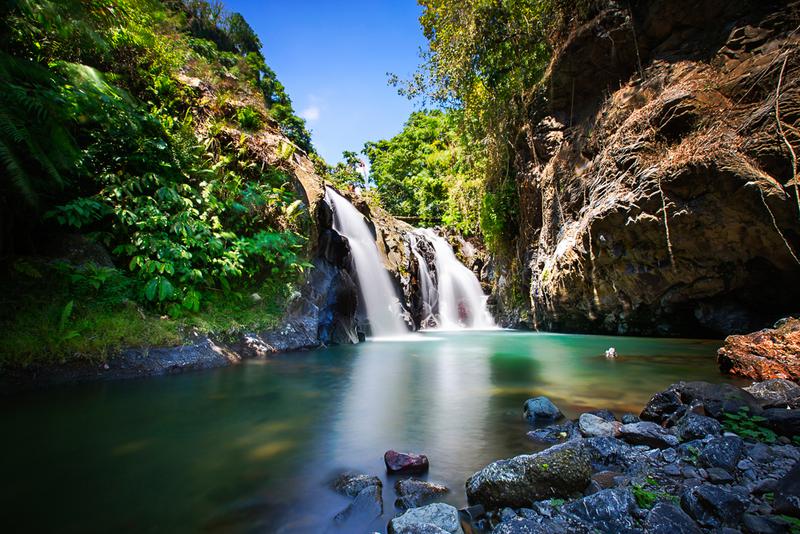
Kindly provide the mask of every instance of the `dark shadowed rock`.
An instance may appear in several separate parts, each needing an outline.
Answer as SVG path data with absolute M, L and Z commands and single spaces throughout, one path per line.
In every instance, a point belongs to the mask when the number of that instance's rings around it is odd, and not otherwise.
M 654 506 L 648 514 L 644 524 L 644 529 L 647 534 L 700 534 L 701 531 L 697 524 L 682 510 L 678 507 L 669 503 L 661 502 Z
M 426 456 L 412 453 L 402 453 L 392 450 L 385 452 L 384 458 L 385 464 L 388 472 L 393 473 L 420 474 L 427 472 L 429 468 L 428 458 Z
M 738 524 L 746 508 L 747 502 L 744 498 L 737 494 L 719 487 L 707 484 L 701 484 L 685 491 L 681 497 L 681 507 L 702 526 L 709 528 L 713 528 L 725 526 L 734 526 Z
M 562 512 L 570 514 L 584 521 L 600 532 L 626 533 L 636 531 L 636 521 L 632 515 L 636 508 L 636 502 L 630 490 L 624 489 L 606 489 L 573 502 L 566 504 L 562 507 Z
M 627 424 L 639 422 L 641 419 L 637 416 L 633 414 L 627 414 L 623 415 L 620 420 L 623 424 Z
M 760 415 L 767 419 L 761 424 L 782 436 L 789 436 L 800 435 L 800 409 L 769 408 L 763 411 Z
M 401 515 L 391 520 L 389 524 L 389 533 L 400 534 L 436 533 L 443 531 L 452 534 L 463 534 L 460 524 L 457 508 L 443 503 L 435 503 L 417 508 L 411 508 Z
M 741 458 L 744 451 L 744 443 L 742 439 L 734 436 L 726 436 L 713 439 L 706 444 L 702 449 L 698 457 L 699 465 L 703 467 L 719 467 L 729 471 L 733 470 Z
M 528 439 L 544 443 L 557 443 L 569 440 L 580 436 L 576 425 L 571 421 L 566 421 L 565 423 L 557 425 L 550 425 L 527 432 Z
M 670 386 L 667 390 L 655 394 L 648 403 L 640 415 L 643 420 L 655 422 L 661 424 L 669 421 L 671 416 L 682 408 L 695 407 L 701 407 L 706 414 L 716 419 L 721 419 L 723 412 L 736 412 L 742 407 L 747 407 L 751 413 L 760 413 L 761 408 L 757 400 L 749 393 L 730 384 L 714 384 L 698 381 L 696 382 L 679 382 Z
M 595 438 L 588 438 L 581 441 L 580 444 L 588 454 L 593 467 L 597 470 L 601 470 L 604 468 L 625 468 L 629 467 L 641 459 L 644 455 L 643 451 L 638 450 L 631 445 L 617 438 L 605 437 L 599 437 Z
M 577 518 L 559 515 L 555 517 L 538 516 L 533 518 L 525 518 L 519 517 L 500 524 L 492 532 L 492 534 L 551 534 L 556 533 L 587 534 L 593 531 L 590 525 L 584 524 Z
M 355 497 L 364 489 L 371 486 L 376 486 L 379 490 L 382 489 L 382 482 L 377 476 L 370 476 L 362 474 L 345 473 L 340 475 L 332 482 L 331 487 L 338 493 L 350 497 Z
M 553 421 L 564 417 L 561 412 L 547 397 L 542 396 L 529 399 L 524 403 L 524 415 L 529 422 L 546 421 Z
M 379 486 L 372 485 L 365 488 L 358 493 L 352 503 L 334 517 L 334 521 L 339 525 L 346 524 L 350 525 L 365 524 L 382 515 L 383 511 L 383 504 L 381 490 Z
M 614 437 L 618 435 L 622 424 L 612 419 L 610 421 L 599 416 L 589 413 L 584 413 L 579 417 L 578 425 L 580 432 L 584 437 Z
M 507 506 L 515 508 L 529 506 L 531 501 L 554 497 L 566 497 L 584 490 L 590 481 L 591 473 L 591 463 L 586 448 L 576 441 L 554 446 L 537 454 L 517 456 L 511 459 L 496 461 L 471 476 L 466 483 L 467 498 L 470 504 L 481 504 L 488 509 L 498 509 Z
M 681 441 L 688 441 L 705 438 L 707 436 L 719 436 L 722 432 L 722 426 L 717 420 L 691 412 L 687 412 L 678 422 L 675 429 L 677 434 Z
M 664 448 L 676 446 L 679 442 L 678 439 L 660 426 L 651 422 L 643 421 L 643 422 L 628 424 L 621 427 L 619 432 L 620 438 L 628 443 L 635 445 L 645 445 L 652 448 Z
M 796 517 L 800 517 L 800 462 L 794 464 L 794 466 L 778 483 L 775 492 L 774 509 L 780 513 Z
M 742 521 L 742 530 L 748 534 L 783 534 L 790 532 L 784 521 L 773 517 L 748 514 L 744 514 Z
M 449 492 L 449 490 L 446 486 L 416 479 L 398 480 L 395 484 L 395 490 L 399 498 L 395 502 L 395 506 L 400 509 L 407 509 L 421 506 L 430 502 L 436 498 Z
M 749 387 L 743 388 L 754 396 L 763 408 L 800 408 L 800 386 L 794 382 L 784 379 L 773 379 L 756 383 Z

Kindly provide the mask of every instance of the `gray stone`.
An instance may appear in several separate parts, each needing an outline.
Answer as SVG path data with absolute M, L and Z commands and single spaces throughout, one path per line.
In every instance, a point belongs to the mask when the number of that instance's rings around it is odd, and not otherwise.
M 638 445 L 645 445 L 652 448 L 662 448 L 673 447 L 679 444 L 678 439 L 660 426 L 651 422 L 641 422 L 624 425 L 620 428 L 620 435 L 621 439 L 631 444 Z
M 772 518 L 750 514 L 744 514 L 742 521 L 742 526 L 744 531 L 748 534 L 782 534 L 787 532 L 786 526 Z
M 767 408 L 800 408 L 800 385 L 785 379 L 773 379 L 755 383 L 751 386 L 743 388 L 755 397 L 762 407 Z
M 677 452 L 673 448 L 669 448 L 661 451 L 661 455 L 662 459 L 666 462 L 673 462 L 677 460 Z
M 546 397 L 542 396 L 529 399 L 524 403 L 524 414 L 527 420 L 531 422 L 554 420 L 560 419 L 564 416 L 559 409 Z
M 502 523 L 492 530 L 492 534 L 551 534 L 555 533 L 588 534 L 596 531 L 576 518 L 565 516 L 547 517 L 542 516 L 534 518 L 524 518 L 518 517 L 507 522 Z
M 604 532 L 611 532 L 618 533 L 631 532 L 635 529 L 636 523 L 632 515 L 636 507 L 636 502 L 630 490 L 618 488 L 604 490 L 564 505 L 562 511 L 577 517 L 597 530 Z
M 620 422 L 613 421 L 609 421 L 598 416 L 588 413 L 584 413 L 579 417 L 578 426 L 580 433 L 585 437 L 613 437 L 617 435 L 621 426 Z
M 395 502 L 395 506 L 402 510 L 421 506 L 430 502 L 436 498 L 450 491 L 446 486 L 416 479 L 404 479 L 398 480 L 395 484 L 395 490 L 399 498 Z
M 336 478 L 332 484 L 333 489 L 338 493 L 350 497 L 355 497 L 364 489 L 371 486 L 375 486 L 382 490 L 382 482 L 377 476 L 370 476 L 362 474 L 344 473 Z
M 501 522 L 509 521 L 517 517 L 516 513 L 513 509 L 506 507 L 500 511 L 499 517 Z
M 693 520 L 682 510 L 678 507 L 669 503 L 663 502 L 658 502 L 649 513 L 644 523 L 645 532 L 648 534 L 700 534 L 701 530 Z
M 732 474 L 726 470 L 722 468 L 718 467 L 712 467 L 707 470 L 707 473 L 709 481 L 715 484 L 726 484 L 734 482 L 734 478 Z
M 463 534 L 458 515 L 458 511 L 455 507 L 442 503 L 435 503 L 422 507 L 409 509 L 401 515 L 391 520 L 389 524 L 389 532 L 397 534 L 408 534 L 422 532 L 434 532 L 431 530 L 419 530 L 430 525 L 450 534 Z
M 528 438 L 543 443 L 557 443 L 569 440 L 581 436 L 576 426 L 572 421 L 568 421 L 560 425 L 551 425 L 533 430 L 527 433 Z
M 681 474 L 681 470 L 679 466 L 674 464 L 668 464 L 663 468 L 664 473 L 670 476 L 680 476 Z
M 730 471 L 735 468 L 744 451 L 744 444 L 741 438 L 735 437 L 721 437 L 713 439 L 706 444 L 701 451 L 698 457 L 699 464 L 705 467 L 720 467 Z
M 738 524 L 746 508 L 747 500 L 737 493 L 708 484 L 702 484 L 686 490 L 681 497 L 681 507 L 702 526 L 709 528 L 715 528 L 734 525 Z
M 689 441 L 704 438 L 708 436 L 719 436 L 722 431 L 722 427 L 720 423 L 714 419 L 691 412 L 687 412 L 678 422 L 676 426 L 676 432 L 681 441 Z
M 794 465 L 794 466 L 784 477 L 777 482 L 775 492 L 774 509 L 780 513 L 796 517 L 800 517 L 800 461 Z
M 637 416 L 633 414 L 624 414 L 621 418 L 621 422 L 624 424 L 628 424 L 640 422 L 640 418 Z
M 518 508 L 530 505 L 531 501 L 555 497 L 567 497 L 574 493 L 583 491 L 588 484 L 591 476 L 591 464 L 589 454 L 578 440 L 554 446 L 544 451 L 530 455 L 523 455 L 508 459 L 494 462 L 471 476 L 465 484 L 469 504 L 481 504 L 488 509 L 498 509 L 506 506 Z
M 701 406 L 707 414 L 717 419 L 721 418 L 723 412 L 736 412 L 742 407 L 748 407 L 753 414 L 762 411 L 758 401 L 749 393 L 731 384 L 715 384 L 699 382 L 678 382 L 665 390 L 654 395 L 648 403 L 641 415 L 642 420 L 660 423 L 668 421 L 681 408 L 687 409 L 691 406 Z

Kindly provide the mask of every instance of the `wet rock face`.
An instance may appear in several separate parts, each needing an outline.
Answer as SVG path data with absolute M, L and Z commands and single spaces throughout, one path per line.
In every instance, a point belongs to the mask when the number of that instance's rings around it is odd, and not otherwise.
M 747 392 L 730 384 L 714 384 L 698 381 L 696 382 L 678 382 L 665 390 L 654 395 L 641 413 L 641 419 L 659 424 L 674 424 L 690 409 L 701 410 L 705 413 L 717 419 L 721 419 L 723 412 L 735 413 L 741 408 L 745 408 L 754 414 L 762 412 L 757 399 Z
M 396 481 L 395 488 L 398 498 L 395 502 L 395 506 L 399 509 L 403 510 L 418 507 L 428 503 L 437 498 L 449 492 L 449 490 L 446 486 L 416 479 L 405 479 Z
M 774 98 L 779 69 L 781 47 L 795 27 L 796 8 L 786 3 L 709 0 L 633 3 L 632 11 L 615 2 L 577 29 L 558 47 L 545 82 L 549 107 L 537 101 L 530 106 L 531 122 L 521 125 L 515 144 L 516 182 L 520 196 L 519 237 L 514 241 L 519 282 L 497 276 L 494 286 L 502 320 L 507 324 L 520 318 L 539 329 L 627 334 L 718 336 L 755 330 L 796 309 L 800 296 L 800 266 L 792 257 L 799 249 L 800 226 L 791 186 L 791 159 L 775 129 Z M 793 109 L 800 96 L 800 87 L 792 81 L 779 100 L 784 109 Z M 521 292 L 529 294 L 529 308 L 508 296 Z M 787 61 L 787 73 L 800 69 L 800 55 Z M 785 120 L 800 128 L 800 116 L 787 111 Z M 764 73 L 756 88 L 752 80 Z
M 345 473 L 336 478 L 332 483 L 332 487 L 336 492 L 349 497 L 355 497 L 363 490 L 372 486 L 382 489 L 382 482 L 378 477 L 360 474 Z
M 428 459 L 425 455 L 410 453 L 403 453 L 392 450 L 385 452 L 384 460 L 388 473 L 417 474 L 421 474 L 427 472 L 429 468 L 429 463 Z
M 656 504 L 649 513 L 645 521 L 645 531 L 651 534 L 699 534 L 702 532 L 690 517 L 682 510 L 679 507 L 663 502 Z
M 470 477 L 466 484 L 467 497 L 470 504 L 480 504 L 489 510 L 507 506 L 514 507 L 525 507 L 532 501 L 555 497 L 567 497 L 573 493 L 580 492 L 588 485 L 591 475 L 591 464 L 589 455 L 584 448 L 572 442 L 556 445 L 542 452 L 531 455 L 524 455 L 492 463 Z
M 678 444 L 678 439 L 660 426 L 651 422 L 640 422 L 624 425 L 620 428 L 619 435 L 625 441 L 633 445 L 646 445 L 652 448 L 665 448 L 674 446 Z
M 749 387 L 743 388 L 756 398 L 763 408 L 788 408 L 795 409 L 800 408 L 800 385 L 785 379 L 772 379 L 762 382 L 756 383 Z
M 725 345 L 718 350 L 717 361 L 722 372 L 757 380 L 784 379 L 796 381 L 800 380 L 800 319 L 788 318 L 776 328 L 762 330 L 751 334 L 729 336 L 725 341 Z
M 423 507 L 410 509 L 403 514 L 390 521 L 388 530 L 390 534 L 438 534 L 442 532 L 452 534 L 463 534 L 458 515 L 458 510 L 452 506 L 441 503 L 435 503 Z
M 536 398 L 528 399 L 524 405 L 524 415 L 529 422 L 546 421 L 552 421 L 563 418 L 563 413 L 546 397 L 541 396 Z
M 740 521 L 746 509 L 747 501 L 743 496 L 716 486 L 707 484 L 703 484 L 689 489 L 681 496 L 681 507 L 702 526 L 710 528 L 729 526 L 736 526 Z

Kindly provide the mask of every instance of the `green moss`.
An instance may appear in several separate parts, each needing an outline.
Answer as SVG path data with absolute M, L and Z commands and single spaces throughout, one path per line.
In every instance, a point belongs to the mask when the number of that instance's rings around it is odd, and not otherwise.
M 73 361 L 102 361 L 124 348 L 181 345 L 191 331 L 212 335 L 223 341 L 234 341 L 244 331 L 258 331 L 274 326 L 282 315 L 282 306 L 292 290 L 290 282 L 274 279 L 252 288 L 247 292 L 219 291 L 208 298 L 198 313 L 184 313 L 180 317 L 159 316 L 138 305 L 129 298 L 135 286 L 131 280 L 115 269 L 98 269 L 106 277 L 100 282 L 98 276 L 60 266 L 25 261 L 15 263 L 15 269 L 3 276 L 0 325 L 4 335 L 0 337 L 0 365 L 22 366 Z M 257 293 L 261 299 L 251 298 L 252 293 Z

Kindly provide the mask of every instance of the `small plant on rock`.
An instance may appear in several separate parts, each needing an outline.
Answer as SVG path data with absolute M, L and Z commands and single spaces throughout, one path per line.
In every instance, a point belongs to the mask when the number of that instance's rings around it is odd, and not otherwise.
M 777 439 L 775 432 L 760 425 L 763 422 L 767 420 L 763 417 L 750 415 L 748 407 L 742 407 L 735 413 L 724 412 L 722 423 L 725 430 L 735 433 L 742 437 L 764 442 L 767 443 L 774 443 Z

